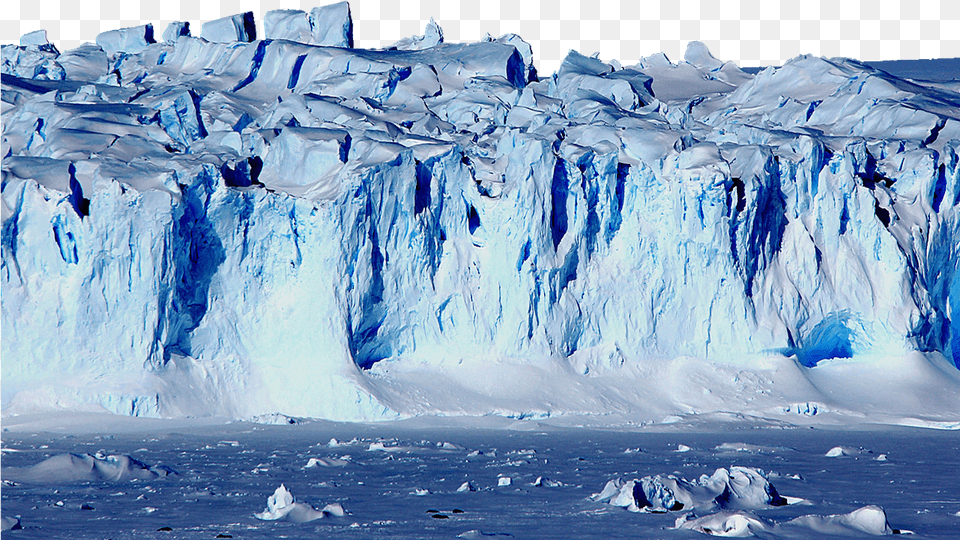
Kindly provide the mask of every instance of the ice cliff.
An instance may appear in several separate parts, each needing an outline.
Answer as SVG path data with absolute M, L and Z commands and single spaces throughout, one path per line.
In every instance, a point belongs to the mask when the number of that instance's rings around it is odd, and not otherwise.
M 801 412 L 791 399 L 855 408 L 817 374 L 877 365 L 877 408 L 904 406 L 908 415 L 960 411 L 956 364 L 960 365 L 960 83 L 903 80 L 853 60 L 802 56 L 753 76 L 715 58 L 697 42 L 676 65 L 660 53 L 627 67 L 571 52 L 552 76 L 537 74 L 530 46 L 514 34 L 466 44 L 445 43 L 437 25 L 386 50 L 353 49 L 350 12 L 343 2 L 311 11 L 268 11 L 261 40 L 251 12 L 206 23 L 196 38 L 186 23 L 173 23 L 158 42 L 152 25 L 105 32 L 92 42 L 62 54 L 40 34 L 2 48 L 2 391 L 6 410 L 91 406 L 129 415 L 251 415 L 271 412 L 338 419 L 367 419 L 431 413 L 692 413 L 710 411 Z M 897 373 L 931 374 L 914 385 Z M 888 401 L 886 388 L 899 388 L 901 401 Z

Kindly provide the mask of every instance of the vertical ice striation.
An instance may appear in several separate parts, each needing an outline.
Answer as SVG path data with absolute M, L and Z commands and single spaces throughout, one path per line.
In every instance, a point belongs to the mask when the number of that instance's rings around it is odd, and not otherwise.
M 800 57 L 751 77 L 695 43 L 679 65 L 660 55 L 625 68 L 572 52 L 555 75 L 538 79 L 529 46 L 514 34 L 470 44 L 446 44 L 436 23 L 390 50 L 353 50 L 349 7 L 343 2 L 311 11 L 277 10 L 265 15 L 265 40 L 257 40 L 251 13 L 207 22 L 196 39 L 186 26 L 172 26 L 156 44 L 150 26 L 102 33 L 97 44 L 63 54 L 34 38 L 3 48 L 3 170 L 2 299 L 3 407 L 91 406 L 131 415 L 252 415 L 271 412 L 342 419 L 371 419 L 416 412 L 391 397 L 410 365 L 467 382 L 478 368 L 522 375 L 531 366 L 576 382 L 614 372 L 640 386 L 653 384 L 656 365 L 676 359 L 684 365 L 727 363 L 747 369 L 780 354 L 810 368 L 832 358 L 866 358 L 922 352 L 960 364 L 959 300 L 960 96 L 949 86 L 902 80 L 851 60 Z M 543 410 L 566 407 L 530 388 Z M 428 383 L 420 407 L 431 408 Z M 618 407 L 599 400 L 594 412 Z M 748 405 L 726 401 L 725 411 Z

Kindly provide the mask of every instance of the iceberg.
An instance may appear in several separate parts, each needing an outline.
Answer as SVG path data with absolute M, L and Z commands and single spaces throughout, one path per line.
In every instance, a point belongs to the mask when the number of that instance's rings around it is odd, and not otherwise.
M 690 509 L 710 510 L 717 509 L 753 510 L 799 503 L 802 499 L 781 497 L 764 472 L 754 468 L 734 466 L 729 469 L 720 468 L 709 476 L 705 474 L 695 480 L 688 480 L 671 475 L 648 476 L 628 481 L 618 477 L 609 481 L 601 492 L 591 496 L 590 500 L 624 508 L 632 512 L 663 512 Z
M 255 518 L 265 521 L 286 521 L 296 523 L 303 523 L 331 517 L 342 517 L 348 514 L 339 503 L 328 504 L 320 512 L 307 503 L 297 502 L 291 492 L 282 484 L 267 500 L 267 507 L 263 512 L 253 514 Z
M 37 33 L 2 48 L 2 402 L 5 413 L 68 408 L 141 416 L 220 415 L 239 419 L 272 414 L 345 420 L 378 420 L 424 414 L 499 414 L 521 418 L 562 414 L 619 414 L 647 420 L 730 411 L 803 423 L 868 417 L 882 422 L 956 422 L 960 404 L 960 87 L 954 82 L 903 79 L 851 59 L 801 56 L 753 75 L 715 58 L 697 42 L 677 64 L 658 53 L 627 67 L 571 51 L 556 74 L 538 76 L 530 46 L 512 34 L 475 43 L 446 43 L 437 24 L 385 51 L 353 48 L 349 5 L 340 3 L 310 11 L 269 11 L 260 38 L 251 12 L 210 22 L 194 37 L 185 23 L 173 23 L 156 42 L 151 25 L 107 32 L 92 43 L 62 54 Z M 819 416 L 788 414 L 796 403 L 822 403 Z

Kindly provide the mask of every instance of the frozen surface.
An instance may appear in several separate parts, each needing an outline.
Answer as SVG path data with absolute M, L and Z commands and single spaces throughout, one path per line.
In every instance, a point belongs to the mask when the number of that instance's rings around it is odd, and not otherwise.
M 655 430 L 617 425 L 615 430 L 496 418 L 465 420 L 425 419 L 372 425 L 311 422 L 296 425 L 218 424 L 210 420 L 185 423 L 135 423 L 120 428 L 101 418 L 72 422 L 67 430 L 23 416 L 4 422 L 2 512 L 5 527 L 19 521 L 23 530 L 4 532 L 4 539 L 114 539 L 273 538 L 545 538 L 640 538 L 676 540 L 704 538 L 705 531 L 752 534 L 762 538 L 858 538 L 909 531 L 924 539 L 955 539 L 960 522 L 960 501 L 954 479 L 960 476 L 960 440 L 954 432 L 891 426 L 863 426 L 841 430 L 775 427 L 744 423 L 679 423 Z M 732 486 L 756 473 L 794 504 L 701 505 L 672 511 L 634 512 L 590 498 L 611 478 L 672 478 L 710 491 L 722 483 Z M 134 455 L 136 460 L 169 468 L 179 474 L 137 479 L 46 477 L 42 480 L 24 473 L 64 454 Z M 860 448 L 862 455 L 830 458 L 823 455 L 833 446 Z M 309 458 L 347 461 L 343 467 L 303 467 Z M 885 462 L 873 458 L 881 453 L 890 456 Z M 676 453 L 679 444 L 691 449 Z M 466 482 L 474 489 L 457 489 Z
M 307 11 L 270 11 L 261 30 L 250 12 L 207 22 L 198 29 L 174 22 L 157 41 L 152 25 L 107 31 L 93 43 L 61 53 L 38 32 L 2 49 L 2 404 L 5 415 L 63 408 L 159 417 L 216 416 L 296 422 L 305 417 L 351 420 L 395 419 L 421 415 L 594 416 L 651 423 L 722 413 L 812 425 L 869 421 L 950 428 L 960 426 L 960 215 L 960 96 L 953 78 L 904 79 L 853 60 L 802 56 L 751 76 L 692 42 L 683 60 L 672 62 L 660 53 L 628 67 L 571 52 L 556 74 L 538 74 L 530 46 L 513 34 L 471 43 L 447 43 L 437 23 L 386 50 L 353 49 L 349 6 L 342 3 Z

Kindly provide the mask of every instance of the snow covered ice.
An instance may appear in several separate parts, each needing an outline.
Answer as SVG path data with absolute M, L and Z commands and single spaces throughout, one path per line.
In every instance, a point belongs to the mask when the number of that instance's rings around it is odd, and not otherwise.
M 753 74 L 715 58 L 697 41 L 677 63 L 658 53 L 627 66 L 571 51 L 556 74 L 538 73 L 530 45 L 513 33 L 472 43 L 448 43 L 438 22 L 384 50 L 354 49 L 349 5 L 341 3 L 311 9 L 242 13 L 193 26 L 185 22 L 110 30 L 75 50 L 60 52 L 40 30 L 2 48 L 2 390 L 4 433 L 3 527 L 34 537 L 98 535 L 70 512 L 115 516 L 128 537 L 191 531 L 270 538 L 280 532 L 418 537 L 560 536 L 574 529 L 605 537 L 707 533 L 791 537 L 892 533 L 902 527 L 932 537 L 957 531 L 957 495 L 942 482 L 957 475 L 955 430 L 960 426 L 960 73 L 902 77 L 851 59 L 802 56 Z M 46 423 L 67 411 L 172 419 L 90 442 L 90 432 Z M 439 419 L 466 416 L 426 438 L 421 427 L 317 422 Z
M 957 84 L 904 80 L 855 61 L 804 56 L 751 76 L 693 42 L 679 64 L 658 53 L 628 68 L 571 52 L 556 74 L 538 75 L 530 47 L 516 34 L 467 44 L 446 43 L 437 24 L 387 50 L 353 49 L 349 7 L 342 3 L 311 10 L 268 11 L 262 41 L 251 12 L 204 23 L 197 38 L 187 24 L 173 23 L 158 42 L 151 24 L 105 32 L 95 42 L 61 54 L 40 35 L 3 48 L 3 407 L 22 412 L 69 406 L 140 416 L 216 415 L 243 418 L 269 414 L 351 420 L 395 418 L 423 414 L 628 414 L 645 421 L 716 411 L 787 417 L 867 415 L 881 422 L 955 422 L 960 407 L 957 318 L 960 175 Z
M 297 523 L 302 523 L 326 518 L 331 516 L 338 517 L 344 517 L 346 513 L 342 506 L 337 503 L 326 505 L 323 510 L 318 511 L 307 503 L 297 502 L 291 493 L 282 485 L 267 499 L 267 507 L 264 511 L 253 515 L 258 519 L 268 521 L 282 520 Z

